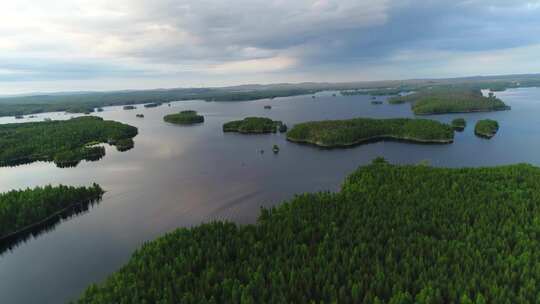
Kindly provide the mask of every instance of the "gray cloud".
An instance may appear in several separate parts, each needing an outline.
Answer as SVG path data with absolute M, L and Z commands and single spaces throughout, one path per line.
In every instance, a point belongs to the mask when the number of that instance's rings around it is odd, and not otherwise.
M 200 83 L 208 79 L 218 83 L 236 82 L 251 79 L 256 82 L 318 80 L 323 72 L 325 80 L 343 80 L 347 76 L 361 79 L 430 76 L 434 77 L 458 74 L 464 71 L 482 74 L 483 69 L 455 65 L 469 57 L 500 58 L 487 72 L 504 72 L 506 67 L 526 66 L 521 61 L 530 60 L 540 43 L 540 1 L 464 0 L 453 1 L 433 0 L 418 1 L 406 0 L 321 0 L 273 1 L 251 0 L 224 1 L 210 0 L 158 0 L 78 1 L 58 0 L 48 5 L 36 0 L 20 0 L 31 8 L 26 15 L 19 10 L 4 10 L 0 15 L 5 22 L 0 27 L 0 82 L 23 80 L 66 79 L 163 77 L 169 84 L 172 78 L 180 83 Z

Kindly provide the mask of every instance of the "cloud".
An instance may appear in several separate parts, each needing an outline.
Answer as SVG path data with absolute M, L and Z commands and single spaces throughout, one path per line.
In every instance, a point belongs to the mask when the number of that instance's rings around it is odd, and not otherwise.
M 315 80 L 368 80 L 374 78 L 436 77 L 448 74 L 494 72 L 503 73 L 511 67 L 519 66 L 521 72 L 533 72 L 525 64 L 525 60 L 530 60 L 540 41 L 540 1 L 522 0 L 446 0 L 298 0 L 294 1 L 276 0 L 152 0 L 11 0 L 1 4 L 0 17 L 0 89 L 12 90 L 12 84 L 22 80 L 21 90 L 27 87 L 31 90 L 32 82 L 43 81 L 79 80 L 99 87 L 99 80 L 118 79 L 119 84 L 140 87 L 160 79 L 167 84 L 180 85 L 237 83 L 242 81 L 271 82 Z M 470 58 L 506 53 L 490 66 L 465 66 Z

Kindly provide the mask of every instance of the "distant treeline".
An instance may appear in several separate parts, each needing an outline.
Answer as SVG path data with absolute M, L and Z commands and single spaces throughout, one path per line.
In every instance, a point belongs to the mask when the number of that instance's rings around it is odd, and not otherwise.
M 29 96 L 9 97 L 0 98 L 0 116 L 9 116 L 33 114 L 45 112 L 64 111 L 75 113 L 81 113 L 92 112 L 97 108 L 106 106 L 169 102 L 173 101 L 198 99 L 209 101 L 241 101 L 311 94 L 327 90 L 340 91 L 345 95 L 363 94 L 380 95 L 395 95 L 401 92 L 414 91 L 434 87 L 458 87 L 476 90 L 487 89 L 494 91 L 500 91 L 508 88 L 540 86 L 540 75 L 512 75 L 508 76 L 479 77 L 448 79 L 363 82 L 337 83 L 308 83 L 292 84 L 252 85 L 218 88 L 184 88 L 137 91 L 95 92 L 80 93 L 46 94 Z
M 102 283 L 90 286 L 79 299 L 79 303 L 327 303 L 535 303 L 538 299 L 540 248 L 540 169 L 529 165 L 518 165 L 489 168 L 434 168 L 423 165 L 393 166 L 379 158 L 374 164 L 359 169 L 347 178 L 338 193 L 303 194 L 272 209 L 263 209 L 256 224 L 250 225 L 217 222 L 177 230 L 144 245 L 134 253 L 128 263 Z

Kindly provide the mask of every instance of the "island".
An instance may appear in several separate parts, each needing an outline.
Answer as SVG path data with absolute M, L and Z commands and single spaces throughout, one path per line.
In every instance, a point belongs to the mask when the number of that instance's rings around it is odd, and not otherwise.
M 131 105 L 130 105 L 123 106 L 123 109 L 126 110 L 133 110 L 137 108 L 136 106 Z
M 191 110 L 185 110 L 175 114 L 170 114 L 163 117 L 164 121 L 175 124 L 184 125 L 188 125 L 202 123 L 204 122 L 204 116 L 200 115 L 195 111 Z
M 136 117 L 139 118 L 144 118 L 144 114 L 136 114 Z
M 476 123 L 474 131 L 477 136 L 489 139 L 493 137 L 497 132 L 499 128 L 499 125 L 497 121 L 489 119 L 482 119 L 484 120 L 480 120 Z
M 360 144 L 385 140 L 391 140 L 404 141 L 416 143 L 422 143 L 445 144 L 452 143 L 454 138 L 454 131 L 450 126 L 433 120 L 400 118 L 390 119 L 354 118 L 356 119 L 340 120 L 315 121 L 296 124 L 287 134 L 287 139 L 293 142 L 310 144 L 325 148 L 329 148 L 348 147 Z
M 460 132 L 464 130 L 466 126 L 466 123 L 465 119 L 461 118 L 457 118 L 452 120 L 451 124 L 454 129 L 455 130 Z
M 441 88 L 427 89 L 421 90 L 415 93 L 407 95 L 394 97 L 389 99 L 389 104 L 396 104 L 410 102 L 412 106 L 412 111 L 417 115 L 426 115 L 452 113 L 485 112 L 510 110 L 510 107 L 501 100 L 493 96 L 485 97 L 479 89 L 455 88 L 449 88 L 443 87 Z
M 264 109 L 272 109 L 272 106 L 268 105 L 266 105 L 265 104 Z
M 263 117 L 248 117 L 242 120 L 231 121 L 224 124 L 223 129 L 224 132 L 236 132 L 246 134 L 276 133 L 278 129 L 283 129 L 280 127 L 284 124 L 280 121 L 274 121 L 271 119 Z
M 51 121 L 5 124 L 0 125 L 0 166 L 9 166 L 29 163 L 37 161 L 52 161 L 59 167 L 68 167 L 75 166 L 82 160 L 97 160 L 105 154 L 105 149 L 97 144 L 107 143 L 117 146 L 118 150 L 124 150 L 132 143 L 131 139 L 137 135 L 138 131 L 135 127 L 118 122 L 105 120 L 99 117 L 87 116 L 61 121 Z
M 269 209 L 262 208 L 258 219 L 254 224 L 243 225 L 229 222 L 217 221 L 175 230 L 153 241 L 144 243 L 119 270 L 100 283 L 89 286 L 79 299 L 79 303 L 361 303 L 534 303 L 538 295 L 536 282 L 540 282 L 540 273 L 533 270 L 538 260 L 538 232 L 540 206 L 534 198 L 540 197 L 540 168 L 524 164 L 485 168 L 438 168 L 425 165 L 393 165 L 378 157 L 372 164 L 359 168 L 346 179 L 337 193 L 328 191 L 302 194 Z
M 54 186 L 37 187 L 32 189 L 16 190 L 0 194 L 0 241 L 25 231 L 57 215 L 63 211 L 77 204 L 100 199 L 104 192 L 99 185 L 95 184 L 89 187 L 76 187 L 60 185 Z
M 147 108 L 152 108 L 160 106 L 163 103 L 151 102 L 153 103 L 144 104 L 144 107 Z
M 375 105 L 379 105 L 383 104 L 383 102 L 378 100 L 375 100 L 371 101 L 371 104 Z

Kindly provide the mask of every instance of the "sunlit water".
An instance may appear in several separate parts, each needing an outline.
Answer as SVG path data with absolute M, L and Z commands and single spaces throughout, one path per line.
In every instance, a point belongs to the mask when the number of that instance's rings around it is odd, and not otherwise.
M 221 129 L 223 122 L 248 116 L 264 116 L 283 121 L 290 126 L 302 121 L 359 117 L 413 117 L 409 105 L 372 105 L 368 96 L 333 97 L 330 93 L 318 94 L 317 98 L 303 96 L 247 102 L 214 102 L 194 101 L 178 102 L 154 108 L 125 111 L 120 107 L 111 107 L 96 115 L 139 127 L 134 149 L 121 153 L 107 146 L 107 155 L 98 162 L 83 162 L 75 168 L 61 169 L 50 163 L 41 162 L 12 168 L 0 168 L 0 192 L 46 184 L 88 185 L 96 181 L 107 191 L 102 201 L 87 212 L 64 221 L 51 230 L 27 241 L 0 255 L 0 303 L 61 303 L 77 297 L 89 283 L 101 281 L 127 261 L 133 251 L 143 243 L 178 227 L 184 227 L 219 219 L 224 219 L 242 223 L 254 223 L 261 206 L 271 206 L 290 198 L 296 193 L 329 190 L 335 192 L 346 175 L 380 155 L 395 163 L 415 163 L 427 159 L 435 166 L 481 166 L 525 162 L 540 165 L 540 88 L 510 90 L 496 94 L 513 108 L 504 112 L 439 115 L 431 118 L 447 122 L 456 117 L 465 117 L 468 125 L 463 133 L 456 133 L 455 143 L 450 145 L 423 145 L 389 142 L 382 142 L 340 150 L 325 150 L 287 142 L 283 134 L 261 135 L 224 134 Z M 205 124 L 185 127 L 168 124 L 161 119 L 164 115 L 186 109 L 196 110 L 205 116 Z M 499 121 L 500 131 L 492 140 L 476 138 L 473 132 L 475 120 L 491 117 Z M 57 119 L 72 117 L 61 113 L 39 114 L 37 118 L 16 121 L 39 121 L 46 117 Z M 278 144 L 282 150 L 275 156 L 271 151 L 272 144 Z M 13 118 L 0 118 L 0 123 L 16 122 Z M 143 113 L 146 118 L 135 118 L 136 113 Z M 263 109 L 266 104 L 273 106 L 271 110 Z

